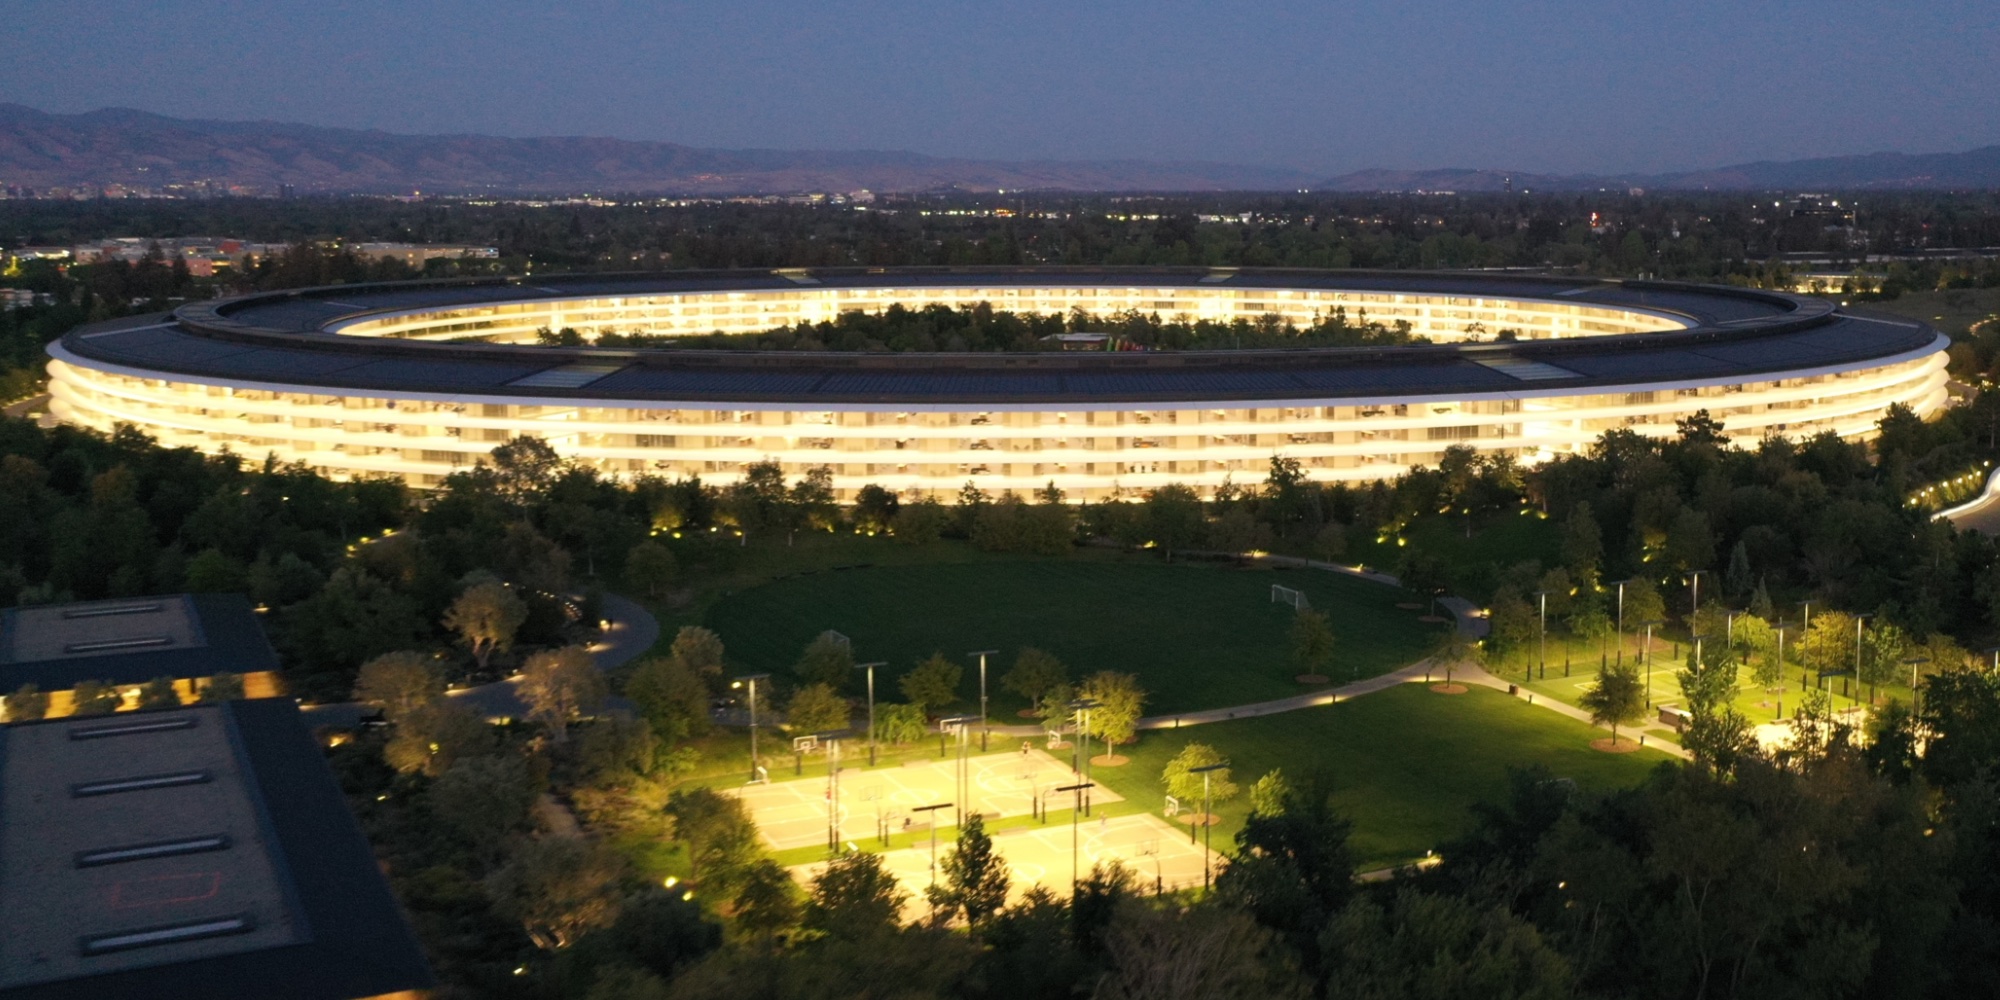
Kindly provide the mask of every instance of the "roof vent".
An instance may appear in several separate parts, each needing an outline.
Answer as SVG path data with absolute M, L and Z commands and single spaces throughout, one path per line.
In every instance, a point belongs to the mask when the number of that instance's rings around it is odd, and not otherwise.
M 80 940 L 80 954 L 85 957 L 93 957 L 127 950 L 172 944 L 251 932 L 255 929 L 255 921 L 248 913 L 116 932 L 84 936 Z
M 75 857 L 75 866 L 81 868 L 180 856 L 224 850 L 231 846 L 231 838 L 224 833 L 208 836 L 196 837 L 80 852 Z
M 155 775 L 76 784 L 71 786 L 72 797 L 88 797 L 136 791 L 150 790 L 208 783 L 214 779 L 212 773 L 204 770 Z

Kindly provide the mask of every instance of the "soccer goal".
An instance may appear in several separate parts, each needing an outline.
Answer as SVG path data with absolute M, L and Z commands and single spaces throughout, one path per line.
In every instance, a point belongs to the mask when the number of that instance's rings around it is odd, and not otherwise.
M 1280 585 L 1273 584 L 1271 588 L 1270 597 L 1271 602 L 1288 604 L 1298 611 L 1310 610 L 1310 603 L 1302 591 Z

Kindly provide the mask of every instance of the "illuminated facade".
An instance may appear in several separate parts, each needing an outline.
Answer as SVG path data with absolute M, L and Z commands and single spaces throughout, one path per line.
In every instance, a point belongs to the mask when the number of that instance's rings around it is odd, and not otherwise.
M 1830 431 L 1865 438 L 1893 402 L 1927 414 L 1945 402 L 1945 339 L 1924 325 L 1850 316 L 1824 301 L 1732 289 L 1478 275 L 1333 272 L 912 269 L 884 271 L 732 272 L 322 289 L 187 306 L 163 323 L 124 322 L 79 330 L 51 347 L 52 411 L 65 421 L 107 430 L 129 422 L 169 444 L 305 463 L 334 475 L 392 475 L 428 487 L 522 433 L 612 475 L 692 476 L 727 484 L 750 463 L 775 459 L 792 475 L 826 465 L 842 498 L 870 483 L 911 494 L 952 492 L 969 479 L 994 492 L 1057 486 L 1079 501 L 1181 481 L 1202 490 L 1262 479 L 1274 453 L 1299 460 L 1314 479 L 1355 482 L 1391 477 L 1460 443 L 1532 463 L 1580 449 L 1611 428 L 1670 435 L 1676 420 L 1704 408 L 1738 441 Z M 1431 344 L 1405 347 L 1213 352 L 881 355 L 529 347 L 540 328 L 666 334 L 744 333 L 861 310 L 980 303 L 1016 312 L 1144 312 L 1222 321 L 1275 315 L 1302 325 L 1340 308 L 1352 319 L 1406 324 Z

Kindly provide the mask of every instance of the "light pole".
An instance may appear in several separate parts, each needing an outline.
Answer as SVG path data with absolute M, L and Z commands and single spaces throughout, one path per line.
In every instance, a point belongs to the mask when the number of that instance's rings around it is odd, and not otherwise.
M 1734 618 L 1745 614 L 1748 612 L 1731 610 L 1727 612 L 1726 619 L 1726 634 L 1725 638 L 1726 644 L 1733 652 L 1733 624 Z
M 1546 673 L 1546 609 L 1548 590 L 1539 590 L 1534 593 L 1538 596 L 1539 610 L 1539 647 L 1538 658 L 1542 672 Z M 1530 680 L 1534 679 L 1530 676 Z
M 1918 696 L 1918 668 L 1922 665 L 1930 662 L 1930 657 L 1921 654 L 1908 657 L 1903 660 L 1904 664 L 1910 667 L 1910 686 L 1912 694 L 1912 708 L 1915 709 Z
M 1780 619 L 1773 626 L 1776 636 L 1776 645 L 1778 673 L 1780 679 L 1778 699 L 1774 719 L 1782 719 L 1782 686 L 1784 682 L 1786 667 L 1784 656 L 1784 639 L 1790 623 Z
M 954 768 L 955 796 L 957 821 L 962 827 L 966 811 L 967 788 L 969 784 L 969 734 L 967 727 L 973 718 L 967 716 L 943 719 L 938 723 L 946 732 L 955 731 L 958 737 L 959 756 Z
M 2000 672 L 2000 646 L 1990 647 L 1984 651 L 1992 656 L 1992 662 L 1989 669 L 1995 672 Z
M 1646 631 L 1645 645 L 1642 649 L 1642 656 L 1645 667 L 1646 702 L 1649 709 L 1652 705 L 1652 696 L 1651 673 L 1653 658 L 1651 646 L 1652 633 L 1655 626 L 1663 625 L 1664 621 L 1660 619 L 1653 619 L 1645 622 L 1644 627 Z
M 1077 740 L 1073 748 L 1073 772 L 1085 781 L 1090 781 L 1089 758 L 1087 751 L 1089 711 L 1100 704 L 1096 699 L 1076 699 L 1067 704 L 1072 710 L 1076 728 Z
M 757 703 L 757 683 L 761 680 L 768 680 L 770 675 L 766 673 L 741 676 L 732 681 L 732 689 L 742 689 L 746 687 L 749 701 L 750 731 L 750 781 L 754 783 L 759 779 L 760 770 L 756 748 L 758 727 L 756 707 Z
M 1855 637 L 1855 661 L 1854 674 L 1856 685 L 1860 685 L 1861 679 L 1863 628 L 1865 620 L 1874 616 L 1872 613 L 1855 615 L 1856 632 Z M 1875 685 L 1872 679 L 1869 683 L 1869 690 L 1871 706 L 1875 699 Z
M 1078 865 L 1079 839 L 1079 819 L 1083 806 L 1083 792 L 1095 786 L 1091 782 L 1086 781 L 1055 788 L 1055 792 L 1074 792 L 1077 800 L 1072 813 L 1072 900 L 1074 900 L 1080 881 Z
M 1209 814 L 1210 804 L 1210 780 L 1212 772 L 1230 767 L 1227 761 L 1216 763 L 1190 769 L 1190 773 L 1201 773 L 1203 780 L 1203 803 L 1201 819 L 1202 827 L 1204 859 L 1204 892 L 1210 888 L 1211 854 L 1213 816 Z
M 911 808 L 911 813 L 920 812 L 927 813 L 930 827 L 930 884 L 933 889 L 936 885 L 937 865 L 936 810 L 951 807 L 952 803 L 939 803 L 931 805 Z M 935 894 L 932 893 L 932 909 L 934 915 L 935 909 Z
M 1699 579 L 1709 571 L 1703 570 L 1694 570 L 1684 574 L 1682 579 L 1690 581 L 1692 589 L 1691 594 L 1691 609 L 1689 623 L 1691 635 L 1694 630 L 1694 616 L 1698 614 L 1699 604 Z
M 1617 662 L 1622 666 L 1623 656 L 1623 606 L 1624 590 L 1627 584 L 1636 582 L 1637 578 L 1629 578 L 1614 582 L 1617 589 L 1616 610 L 1616 630 L 1619 638 Z
M 886 665 L 885 660 L 855 665 L 857 669 L 866 670 L 866 678 L 868 713 L 869 766 L 874 767 L 877 762 L 877 750 L 878 746 L 875 707 L 875 669 Z
M 839 741 L 849 735 L 849 730 L 842 730 L 814 734 L 815 742 L 826 744 L 828 757 L 827 813 L 828 817 L 828 845 L 830 856 L 839 853 L 839 785 L 838 776 L 841 769 L 839 763 Z
M 998 654 L 997 649 L 971 652 L 967 655 L 978 657 L 979 667 L 979 681 L 981 716 L 981 745 L 982 753 L 987 752 L 990 729 L 988 706 L 987 677 L 987 656 Z

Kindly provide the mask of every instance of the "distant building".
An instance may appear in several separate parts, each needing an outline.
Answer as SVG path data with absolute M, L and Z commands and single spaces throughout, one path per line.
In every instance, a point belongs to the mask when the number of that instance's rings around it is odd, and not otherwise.
M 249 698 L 281 694 L 277 657 L 266 637 L 260 620 L 245 597 L 233 594 L 187 594 L 52 605 L 25 606 L 0 611 L 0 696 L 31 683 L 50 695 L 49 717 L 70 715 L 73 689 L 81 682 L 98 681 L 120 688 L 127 708 L 135 705 L 139 686 L 160 677 L 170 677 L 184 701 L 194 700 L 203 685 L 218 672 L 241 675 Z
M 414 269 L 421 271 L 427 261 L 435 259 L 497 259 L 499 255 L 497 247 L 447 244 L 423 244 L 373 242 L 350 245 L 349 249 L 358 256 L 373 259 L 399 259 Z
M 229 1000 L 276 997 L 311 1000 L 414 996 L 434 983 L 426 962 L 323 755 L 289 699 L 263 699 L 103 717 L 46 720 L 0 728 L 0 1000 Z

